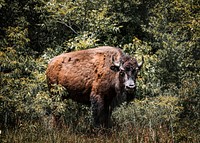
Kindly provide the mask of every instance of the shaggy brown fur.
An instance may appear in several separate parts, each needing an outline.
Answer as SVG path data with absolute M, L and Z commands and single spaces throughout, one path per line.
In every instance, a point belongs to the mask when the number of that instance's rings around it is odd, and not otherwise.
M 48 84 L 51 89 L 51 84 L 59 84 L 66 88 L 67 92 L 69 93 L 69 97 L 75 101 L 86 104 L 91 104 L 92 108 L 92 114 L 95 126 L 108 126 L 111 114 L 110 107 L 111 103 L 116 96 L 122 96 L 125 91 L 128 91 L 127 93 L 131 93 L 130 96 L 133 97 L 133 92 L 128 92 L 131 91 L 135 91 L 135 81 L 137 72 L 140 68 L 142 64 L 138 65 L 137 60 L 123 53 L 120 49 L 112 47 L 106 46 L 85 50 L 66 53 L 60 55 L 53 58 L 49 63 L 46 73 Z M 121 65 L 114 65 L 118 62 Z

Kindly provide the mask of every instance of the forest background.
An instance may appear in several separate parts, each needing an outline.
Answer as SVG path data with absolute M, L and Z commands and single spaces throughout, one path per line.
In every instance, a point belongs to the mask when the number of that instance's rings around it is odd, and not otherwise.
M 105 0 L 98 1 L 94 0 L 0 0 L 0 84 L 1 88 L 0 97 L 0 142 L 116 142 L 200 142 L 200 26 L 200 6 L 198 0 Z M 90 111 L 89 107 L 77 104 L 70 100 L 66 101 L 61 101 L 58 96 L 64 94 L 61 86 L 56 86 L 54 90 L 58 95 L 56 99 L 52 100 L 49 96 L 45 76 L 45 71 L 49 60 L 60 53 L 90 48 L 105 45 L 118 47 L 122 49 L 126 52 L 133 55 L 140 61 L 143 54 L 145 63 L 138 77 L 137 98 L 128 105 L 123 104 L 113 112 L 113 116 L 114 124 L 109 133 L 92 133 L 89 128 L 90 120 Z M 41 117 L 45 117 L 46 109 L 52 109 L 55 104 L 59 107 L 54 112 L 58 114 L 62 114 L 64 125 L 61 129 L 50 130 L 45 126 L 45 122 L 41 122 Z

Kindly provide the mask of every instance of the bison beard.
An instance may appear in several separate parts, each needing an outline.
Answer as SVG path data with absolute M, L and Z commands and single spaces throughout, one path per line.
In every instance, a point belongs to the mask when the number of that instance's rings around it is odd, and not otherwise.
M 106 46 L 96 48 L 62 54 L 53 58 L 49 63 L 46 71 L 47 81 L 50 89 L 52 84 L 58 84 L 62 85 L 66 89 L 69 94 L 68 97 L 75 101 L 85 104 L 90 104 L 92 110 L 93 126 L 97 127 L 101 126 L 108 127 L 110 123 L 110 119 L 113 107 L 118 104 L 117 101 L 126 97 L 127 102 L 133 100 L 135 94 L 136 86 L 136 79 L 138 71 L 141 69 L 143 62 L 143 57 L 142 62 L 138 64 L 136 59 L 124 53 L 120 49 L 112 47 Z

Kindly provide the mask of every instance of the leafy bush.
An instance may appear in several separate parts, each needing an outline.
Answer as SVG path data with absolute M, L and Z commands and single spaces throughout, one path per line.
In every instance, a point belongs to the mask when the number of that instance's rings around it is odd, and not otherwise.
M 159 138 L 156 133 L 161 132 L 166 129 L 166 132 L 168 132 L 170 140 L 174 140 L 175 136 L 174 135 L 174 131 L 179 119 L 177 116 L 180 112 L 182 109 L 178 104 L 178 97 L 168 96 L 157 96 L 159 97 L 152 98 L 148 98 L 141 100 L 136 100 L 134 101 L 129 105 L 128 106 L 124 104 L 113 113 L 113 117 L 118 125 L 124 130 L 134 130 L 139 133 L 143 132 L 148 129 L 149 135 L 148 137 L 152 138 L 152 140 L 157 140 L 157 138 Z

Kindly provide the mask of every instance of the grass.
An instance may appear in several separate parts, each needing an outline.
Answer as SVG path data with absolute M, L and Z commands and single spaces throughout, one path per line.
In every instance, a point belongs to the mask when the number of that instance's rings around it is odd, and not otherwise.
M 166 128 L 151 129 L 147 128 L 135 128 L 131 127 L 131 126 L 124 129 L 120 128 L 117 128 L 116 126 L 111 129 L 103 129 L 95 130 L 76 131 L 71 127 L 55 128 L 51 130 L 46 129 L 40 125 L 34 125 L 26 124 L 26 125 L 16 129 L 8 129 L 4 131 L 1 135 L 1 142 L 4 143 L 95 143 L 128 143 L 151 142 L 171 142 L 173 141 L 170 134 L 170 131 Z
M 80 112 L 73 108 L 66 109 L 64 116 L 64 124 L 60 127 L 49 129 L 45 123 L 40 121 L 29 121 L 23 122 L 19 125 L 14 128 L 1 129 L 0 136 L 0 142 L 3 143 L 172 143 L 181 142 L 186 143 L 188 142 L 193 143 L 199 142 L 199 133 L 195 134 L 192 131 L 190 135 L 184 130 L 185 128 L 180 125 L 178 115 L 181 109 L 177 104 L 179 99 L 177 97 L 165 96 L 161 96 L 150 99 L 136 100 L 132 103 L 127 106 L 125 104 L 116 109 L 113 113 L 113 118 L 114 124 L 112 128 L 108 129 L 94 129 L 90 127 L 90 116 L 89 109 L 81 106 L 82 110 Z

